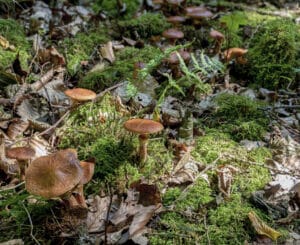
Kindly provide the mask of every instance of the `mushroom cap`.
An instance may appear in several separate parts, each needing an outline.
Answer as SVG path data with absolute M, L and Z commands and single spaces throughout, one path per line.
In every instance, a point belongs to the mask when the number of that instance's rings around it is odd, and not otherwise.
M 25 173 L 25 186 L 28 192 L 32 194 L 39 195 L 45 198 L 49 198 L 58 197 L 68 192 L 74 188 L 81 180 L 83 175 L 83 171 L 77 158 L 77 154 L 76 150 L 72 149 L 65 149 L 67 150 L 62 150 L 47 156 L 43 156 L 36 159 L 32 162 L 28 168 Z
M 167 60 L 170 64 L 179 64 L 179 59 L 176 53 L 177 52 L 172 52 Z M 189 52 L 185 51 L 180 51 L 178 52 L 180 56 L 181 56 L 184 61 L 184 62 L 188 62 L 190 60 L 190 56 Z
M 9 158 L 19 160 L 28 160 L 35 156 L 35 151 L 34 149 L 30 147 L 25 146 L 23 147 L 17 147 L 11 148 L 6 150 L 6 156 Z
M 150 134 L 160 132 L 162 129 L 163 131 L 163 126 L 161 123 L 148 119 L 131 119 L 127 121 L 124 124 L 125 129 L 126 129 L 131 132 L 133 132 L 139 134 Z
M 186 21 L 186 18 L 183 16 L 171 16 L 167 18 L 167 21 L 173 24 L 177 24 L 182 23 Z
M 94 172 L 95 167 L 95 163 L 94 162 L 80 161 L 80 164 L 83 170 L 83 175 L 80 181 L 80 185 L 81 183 L 82 185 L 87 183 L 92 179 Z
M 230 61 L 232 59 L 237 58 L 242 56 L 248 52 L 248 49 L 236 48 L 230 48 L 224 51 L 225 60 L 227 61 Z
M 193 12 L 204 12 L 208 10 L 204 7 L 202 6 L 188 6 L 190 7 L 186 7 L 185 10 L 186 14 L 189 14 Z
M 211 30 L 209 34 L 211 38 L 215 39 L 216 40 L 224 40 L 225 36 L 221 33 L 220 32 L 215 30 Z
M 167 3 L 171 5 L 179 5 L 183 3 L 184 3 L 185 0 L 166 0 Z
M 76 88 L 72 89 L 68 89 L 64 92 L 66 96 L 67 96 L 74 100 L 79 101 L 83 101 L 92 100 L 96 98 L 96 93 L 91 90 L 86 89 L 82 88 Z
M 214 15 L 213 14 L 211 11 L 207 10 L 203 11 L 195 11 L 188 13 L 187 12 L 187 16 L 191 18 L 196 20 L 200 20 L 208 18 L 210 18 Z
M 163 37 L 170 39 L 182 39 L 184 37 L 184 33 L 183 32 L 179 30 L 174 28 L 171 28 L 166 30 L 162 33 Z

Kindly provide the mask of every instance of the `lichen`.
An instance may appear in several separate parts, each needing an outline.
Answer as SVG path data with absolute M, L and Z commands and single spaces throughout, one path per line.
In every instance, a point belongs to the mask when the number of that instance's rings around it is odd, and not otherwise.
M 27 62 L 30 56 L 28 50 L 29 52 L 29 43 L 26 39 L 26 37 L 24 29 L 18 22 L 12 19 L 0 19 L 0 30 L 1 36 L 2 36 L 8 41 L 10 45 L 14 45 L 15 47 L 15 51 L 10 50 L 8 49 L 4 50 L 4 49 L 0 44 L 0 69 L 6 68 L 7 67 L 12 64 L 12 63 L 15 59 L 18 53 L 19 53 L 19 57 L 23 69 L 26 69 L 28 66 Z
M 124 21 L 120 21 L 118 22 L 120 29 L 121 27 L 121 32 L 124 36 L 136 38 L 136 33 L 142 38 L 148 38 L 154 35 L 161 35 L 162 32 L 171 26 L 166 20 L 166 19 L 162 14 L 156 13 L 145 13 L 137 18 L 131 19 Z
M 295 77 L 296 75 L 295 68 L 299 67 L 299 44 L 297 40 L 299 39 L 299 27 L 290 20 L 285 20 L 280 19 L 276 20 L 268 21 L 262 25 L 254 36 L 250 44 L 249 53 L 249 70 L 252 81 L 256 86 L 261 86 L 271 89 L 287 88 L 286 87 L 289 83 L 291 88 L 296 87 Z

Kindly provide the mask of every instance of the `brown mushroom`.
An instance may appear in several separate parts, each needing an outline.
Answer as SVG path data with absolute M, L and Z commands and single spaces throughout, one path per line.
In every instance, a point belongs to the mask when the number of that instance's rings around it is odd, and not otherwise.
M 196 26 L 198 26 L 202 24 L 204 20 L 209 19 L 213 16 L 213 13 L 211 11 L 204 9 L 200 9 L 198 10 L 194 10 L 189 12 L 188 11 L 186 15 L 193 20 L 193 24 Z
M 174 27 L 176 27 L 185 22 L 186 20 L 187 19 L 183 16 L 171 16 L 167 18 L 167 22 L 171 23 Z
M 183 60 L 186 64 L 188 63 L 190 59 L 190 55 L 189 52 L 181 50 L 182 51 L 176 52 L 171 53 L 168 59 L 166 60 L 169 65 L 170 65 L 172 72 L 172 74 L 174 78 L 178 78 L 182 76 L 182 75 L 179 64 L 179 59 L 178 55 L 180 55 Z
M 147 146 L 148 142 L 149 134 L 160 132 L 162 129 L 163 131 L 163 125 L 160 123 L 152 120 L 146 119 L 131 119 L 127 121 L 124 124 L 125 129 L 129 131 L 134 133 L 139 134 L 139 144 L 140 142 L 139 150 L 139 154 L 140 160 L 143 164 L 146 161 L 147 157 Z
M 23 146 L 25 147 L 17 147 L 11 148 L 6 150 L 6 157 L 12 159 L 16 159 L 18 163 L 20 170 L 20 179 L 23 181 L 25 178 L 25 171 L 28 166 L 28 161 L 35 156 L 35 150 L 30 147 Z
M 74 195 L 75 193 L 75 198 L 82 208 L 83 207 L 87 208 L 87 207 L 84 196 L 83 188 L 84 184 L 86 184 L 92 179 L 94 172 L 95 167 L 95 163 L 94 162 L 80 161 L 80 164 L 83 170 L 83 175 L 79 183 L 76 188 L 73 192 Z
M 232 60 L 232 59 L 236 59 L 237 62 L 241 64 L 244 64 L 248 61 L 243 57 L 248 51 L 248 49 L 236 48 L 230 48 L 224 51 L 224 57 L 226 62 L 228 62 Z
M 218 54 L 220 53 L 222 44 L 225 38 L 225 36 L 221 33 L 220 32 L 215 30 L 211 30 L 209 34 L 211 38 L 215 40 L 214 48 L 213 52 L 214 54 Z
M 185 10 L 185 11 L 187 15 L 192 13 L 195 12 L 204 12 L 208 10 L 204 7 L 202 6 L 188 6 L 190 7 L 186 7 Z
M 174 28 L 172 28 L 165 30 L 162 34 L 162 36 L 166 38 L 167 40 L 168 38 L 171 45 L 175 45 L 177 39 L 182 39 L 184 37 L 184 33 L 183 32 L 179 30 Z
M 48 199 L 51 198 L 59 197 L 68 202 L 71 208 L 74 204 L 69 201 L 73 189 L 78 185 L 81 180 L 83 176 L 83 170 L 78 159 L 76 150 L 72 149 L 68 149 L 64 150 L 61 150 L 55 153 L 51 154 L 47 156 L 43 156 L 36 159 L 32 162 L 25 173 L 25 185 L 26 189 L 29 193 L 41 196 Z
M 65 95 L 69 97 L 71 100 L 72 101 L 71 106 L 74 107 L 78 104 L 82 102 L 83 102 L 95 99 L 96 97 L 96 93 L 90 90 L 82 88 L 76 88 L 72 89 L 66 89 L 68 90 L 64 91 Z

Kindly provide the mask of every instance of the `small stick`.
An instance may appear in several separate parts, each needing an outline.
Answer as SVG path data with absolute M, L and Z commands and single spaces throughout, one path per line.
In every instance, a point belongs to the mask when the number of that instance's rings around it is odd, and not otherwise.
M 33 234 L 33 225 L 31 217 L 29 212 L 23 202 L 21 202 L 25 210 L 25 213 L 26 211 L 30 224 L 30 228 L 31 226 L 30 231 L 30 235 L 35 242 L 36 242 L 36 244 L 40 245 L 39 241 L 37 240 Z
M 25 185 L 25 181 L 23 181 L 18 184 L 12 187 L 7 187 L 6 189 L 4 185 L 4 187 L 0 189 L 0 192 L 3 192 L 11 190 L 18 188 L 18 187 L 23 185 L 24 183 Z

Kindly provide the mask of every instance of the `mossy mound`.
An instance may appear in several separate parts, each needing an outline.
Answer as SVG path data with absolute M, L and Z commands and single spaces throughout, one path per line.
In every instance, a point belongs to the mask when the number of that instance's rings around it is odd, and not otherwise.
M 138 0 L 127 0 L 119 1 L 123 3 L 123 7 L 118 5 L 118 1 L 106 0 L 95 0 L 97 1 L 93 1 L 93 3 L 92 7 L 95 12 L 98 13 L 102 11 L 106 13 L 110 18 L 119 18 L 128 19 L 133 17 L 133 16 L 137 11 L 140 5 L 140 1 Z
M 211 114 L 206 120 L 202 120 L 205 126 L 212 128 L 219 128 L 224 132 L 230 134 L 234 140 L 239 141 L 244 139 L 253 140 L 259 140 L 263 138 L 264 134 L 267 130 L 268 126 L 268 120 L 263 112 L 262 108 L 265 104 L 251 99 L 245 96 L 226 93 L 222 93 L 214 98 L 214 100 L 217 105 L 216 111 Z
M 4 49 L 0 44 L 0 69 L 3 69 L 11 65 L 12 63 L 15 59 L 18 53 L 19 53 L 19 58 L 21 62 L 23 69 L 26 69 L 27 65 L 28 65 L 27 62 L 29 58 L 30 57 L 28 52 L 29 50 L 29 43 L 26 39 L 26 37 L 24 29 L 18 22 L 12 19 L 0 19 L 0 30 L 1 36 L 2 36 L 8 41 L 10 45 L 14 45 L 15 46 L 15 50 L 13 51 L 8 49 Z
M 162 53 L 160 49 L 150 46 L 146 46 L 142 49 L 139 49 L 131 47 L 127 47 L 122 50 L 116 54 L 116 61 L 110 66 L 105 67 L 102 71 L 96 71 L 88 73 L 83 79 L 79 81 L 79 86 L 97 91 L 101 91 L 106 87 L 116 82 L 119 82 L 123 80 L 132 80 L 133 73 L 134 69 L 134 64 L 137 62 L 142 62 L 146 63 L 158 56 Z
M 295 70 L 299 65 L 299 54 L 298 54 L 300 46 L 298 41 L 300 36 L 298 26 L 290 20 L 285 20 L 279 19 L 266 22 L 258 31 L 254 36 L 249 49 L 249 70 L 252 81 L 256 86 L 260 86 L 271 89 L 286 88 L 289 83 L 291 88 L 296 86 L 295 78 L 296 74 Z
M 89 60 L 91 55 L 93 51 L 98 45 L 103 44 L 109 41 L 110 39 L 107 28 L 104 26 L 100 26 L 97 28 L 92 29 L 87 33 L 79 33 L 73 38 L 67 38 L 63 40 L 62 47 L 63 47 L 62 51 L 65 55 L 66 59 L 68 72 L 72 75 L 75 75 L 78 70 L 79 70 L 81 61 Z
M 136 18 L 124 21 L 119 21 L 118 23 L 121 30 L 122 35 L 126 37 L 131 37 L 136 38 L 136 33 L 142 38 L 148 38 L 154 35 L 161 35 L 162 32 L 171 26 L 166 20 L 166 19 L 162 14 L 156 13 L 146 13 Z

